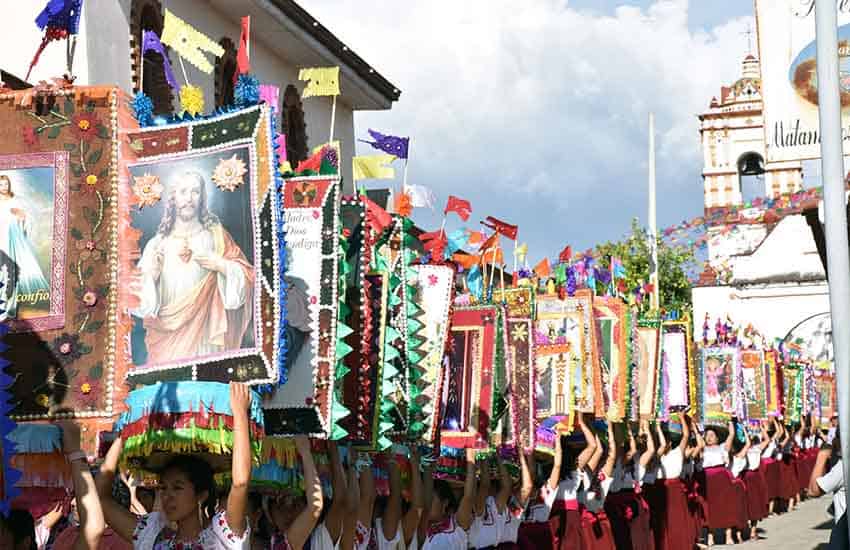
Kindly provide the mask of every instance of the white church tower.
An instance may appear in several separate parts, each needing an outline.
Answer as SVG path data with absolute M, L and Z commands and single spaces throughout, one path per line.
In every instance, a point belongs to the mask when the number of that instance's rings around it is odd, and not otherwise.
M 765 163 L 766 151 L 763 123 L 761 78 L 759 61 L 752 55 L 748 55 L 743 59 L 741 76 L 731 87 L 721 87 L 720 98 L 712 98 L 709 109 L 699 115 L 701 139 L 704 159 L 704 205 L 707 213 L 710 209 L 741 205 L 756 197 L 774 198 L 780 195 L 797 191 L 802 188 L 802 166 L 800 162 Z

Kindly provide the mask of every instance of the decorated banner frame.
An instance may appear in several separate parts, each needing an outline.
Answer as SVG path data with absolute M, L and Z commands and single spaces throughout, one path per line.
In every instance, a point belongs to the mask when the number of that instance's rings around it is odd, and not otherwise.
M 661 327 L 661 363 L 659 372 L 658 395 L 658 417 L 663 420 L 668 420 L 671 412 L 685 410 L 693 410 L 695 390 L 693 379 L 693 367 L 691 325 L 690 319 L 686 316 L 682 321 L 663 321 Z
M 741 387 L 742 406 L 738 408 L 743 410 L 747 419 L 764 419 L 767 413 L 766 400 L 766 387 L 764 378 L 765 370 L 765 353 L 761 350 L 749 349 L 740 351 Z
M 739 354 L 737 348 L 731 347 L 709 347 L 703 349 L 701 354 L 702 394 L 703 422 L 707 424 L 716 423 L 724 424 L 738 413 L 740 396 L 737 388 L 740 375 Z
M 497 325 L 501 314 L 498 307 L 492 306 L 456 307 L 452 313 L 446 366 L 443 370 L 441 409 L 441 446 L 459 449 L 468 448 L 487 449 L 493 400 L 493 378 Z
M 27 292 L 26 300 L 22 300 L 14 285 L 6 284 L 1 291 L 5 296 L 5 309 L 0 314 L 0 322 L 5 323 L 11 333 L 41 331 L 62 328 L 65 323 L 65 290 L 69 177 L 69 151 L 5 155 L 0 156 L 0 177 L 8 183 L 12 212 L 6 212 L 6 208 L 0 209 L 0 215 L 13 215 L 16 209 L 20 208 L 21 221 L 15 225 L 22 225 L 27 244 L 33 227 L 45 223 L 50 225 L 47 237 L 44 257 L 36 252 L 35 256 L 39 263 L 46 261 L 47 270 L 40 266 L 38 278 L 46 279 L 47 289 Z M 23 267 L 0 251 L 0 279 L 11 282 L 16 280 L 15 272 Z M 26 199 L 15 199 L 22 195 L 21 187 L 25 187 L 24 197 L 36 195 L 48 195 L 47 213 L 41 208 L 35 217 L 35 212 L 27 212 Z M 48 307 L 31 307 L 31 313 L 26 318 L 11 314 L 11 309 L 22 310 L 24 303 L 31 303 L 36 306 L 46 301 Z
M 633 377 L 633 388 L 637 400 L 638 416 L 642 419 L 650 419 L 656 414 L 658 381 L 661 362 L 661 324 L 659 320 L 651 319 L 640 319 L 637 324 L 637 342 L 636 355 L 634 359 L 636 367 Z
M 616 297 L 598 296 L 593 299 L 593 304 L 600 364 L 607 408 L 605 416 L 609 421 L 620 422 L 629 415 L 626 406 L 629 392 L 629 361 L 631 337 L 626 303 Z
M 781 370 L 778 364 L 778 352 L 775 350 L 766 350 L 764 353 L 764 369 L 765 403 L 766 414 L 770 416 L 777 416 L 781 414 L 782 398 L 782 391 Z

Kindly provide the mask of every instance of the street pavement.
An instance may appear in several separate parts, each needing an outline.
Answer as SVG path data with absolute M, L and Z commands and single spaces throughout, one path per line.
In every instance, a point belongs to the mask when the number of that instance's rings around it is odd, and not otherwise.
M 831 502 L 831 496 L 826 496 L 815 499 L 809 499 L 799 505 L 794 512 L 771 516 L 759 524 L 760 541 L 748 541 L 738 545 L 714 545 L 715 549 L 762 550 L 826 550 L 833 521 L 832 516 L 828 514 L 827 509 Z

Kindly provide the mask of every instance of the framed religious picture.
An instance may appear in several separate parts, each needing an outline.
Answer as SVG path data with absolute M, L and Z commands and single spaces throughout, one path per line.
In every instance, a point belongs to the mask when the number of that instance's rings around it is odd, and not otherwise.
M 487 448 L 493 404 L 493 375 L 496 347 L 496 332 L 501 313 L 496 306 L 456 307 L 452 313 L 448 346 L 443 371 L 440 423 L 441 435 L 440 439 L 441 445 L 458 449 L 469 448 Z
M 766 350 L 764 353 L 764 373 L 763 377 L 765 392 L 765 411 L 767 415 L 775 416 L 781 414 L 782 394 L 781 370 L 778 365 L 777 361 L 778 353 L 774 350 Z
M 277 188 L 271 109 L 264 104 L 212 118 L 164 127 L 155 126 L 129 133 L 128 140 L 134 158 L 126 166 L 120 193 L 128 198 L 119 215 L 126 227 L 119 259 L 122 288 L 119 308 L 129 344 L 127 356 L 120 358 L 130 363 L 128 378 L 131 385 L 144 385 L 162 381 L 241 381 L 253 384 L 276 384 L 287 372 L 279 327 L 282 321 L 283 221 L 279 218 L 286 201 Z M 290 235 L 298 235 L 297 221 L 287 220 Z M 299 291 L 299 282 L 293 281 L 292 300 Z M 290 326 L 307 323 L 292 318 Z
M 641 419 L 652 419 L 656 413 L 657 397 L 656 393 L 661 357 L 661 333 L 660 322 L 656 320 L 639 320 L 637 331 L 637 348 L 635 352 L 636 369 L 634 375 L 634 382 L 636 390 L 638 413 Z
M 739 360 L 738 349 L 731 347 L 709 347 L 702 350 L 701 360 L 702 364 L 703 418 L 703 423 L 726 423 L 734 416 L 738 414 L 739 401 L 737 380 L 739 371 Z
M 598 296 L 593 298 L 593 306 L 604 392 L 604 400 L 606 408 L 606 418 L 613 422 L 619 422 L 627 417 L 626 403 L 630 385 L 628 379 L 628 360 L 631 341 L 629 324 L 627 318 L 627 305 L 617 297 Z
M 533 323 L 535 307 L 535 293 L 533 287 L 521 287 L 502 290 L 494 288 L 493 295 L 494 302 L 504 304 L 506 316 L 506 340 L 508 357 L 510 390 L 509 395 L 510 412 L 509 417 L 510 421 L 505 423 L 501 440 L 502 444 L 509 445 L 519 444 L 524 449 L 534 448 L 537 424 L 535 400 L 535 383 Z
M 766 415 L 765 383 L 763 378 L 765 370 L 764 357 L 764 352 L 760 350 L 740 350 L 740 366 L 741 370 L 743 407 L 747 419 L 764 419 Z
M 815 379 L 815 388 L 817 393 L 820 406 L 820 420 L 823 424 L 827 424 L 837 413 L 836 396 L 836 387 L 834 374 L 829 373 L 820 373 Z
M 11 332 L 28 332 L 60 328 L 65 324 L 65 285 L 68 209 L 69 151 L 0 155 L 0 284 L 0 299 L 4 304 L 0 319 Z
M 686 410 L 691 407 L 691 348 L 690 321 L 686 317 L 683 321 L 664 321 L 661 326 L 661 363 L 659 373 L 658 404 L 658 417 L 663 420 L 668 420 L 671 412 Z

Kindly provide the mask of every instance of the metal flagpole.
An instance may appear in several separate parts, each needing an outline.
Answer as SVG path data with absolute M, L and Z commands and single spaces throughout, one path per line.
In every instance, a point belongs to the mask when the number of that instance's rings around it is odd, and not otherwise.
M 649 113 L 649 137 L 648 180 L 649 190 L 648 219 L 649 244 L 651 256 L 650 265 L 650 283 L 653 287 L 651 299 L 651 308 L 656 311 L 659 310 L 659 288 L 658 267 L 657 244 L 656 195 L 655 139 L 654 118 L 654 113 Z
M 837 22 L 837 8 L 835 0 L 816 0 L 816 29 L 819 118 L 821 141 L 821 160 L 824 195 L 823 200 L 831 317 L 832 325 L 834 360 L 837 382 L 840 436 L 845 487 L 850 479 L 850 395 L 850 250 L 848 244 L 845 194 L 839 77 Z

